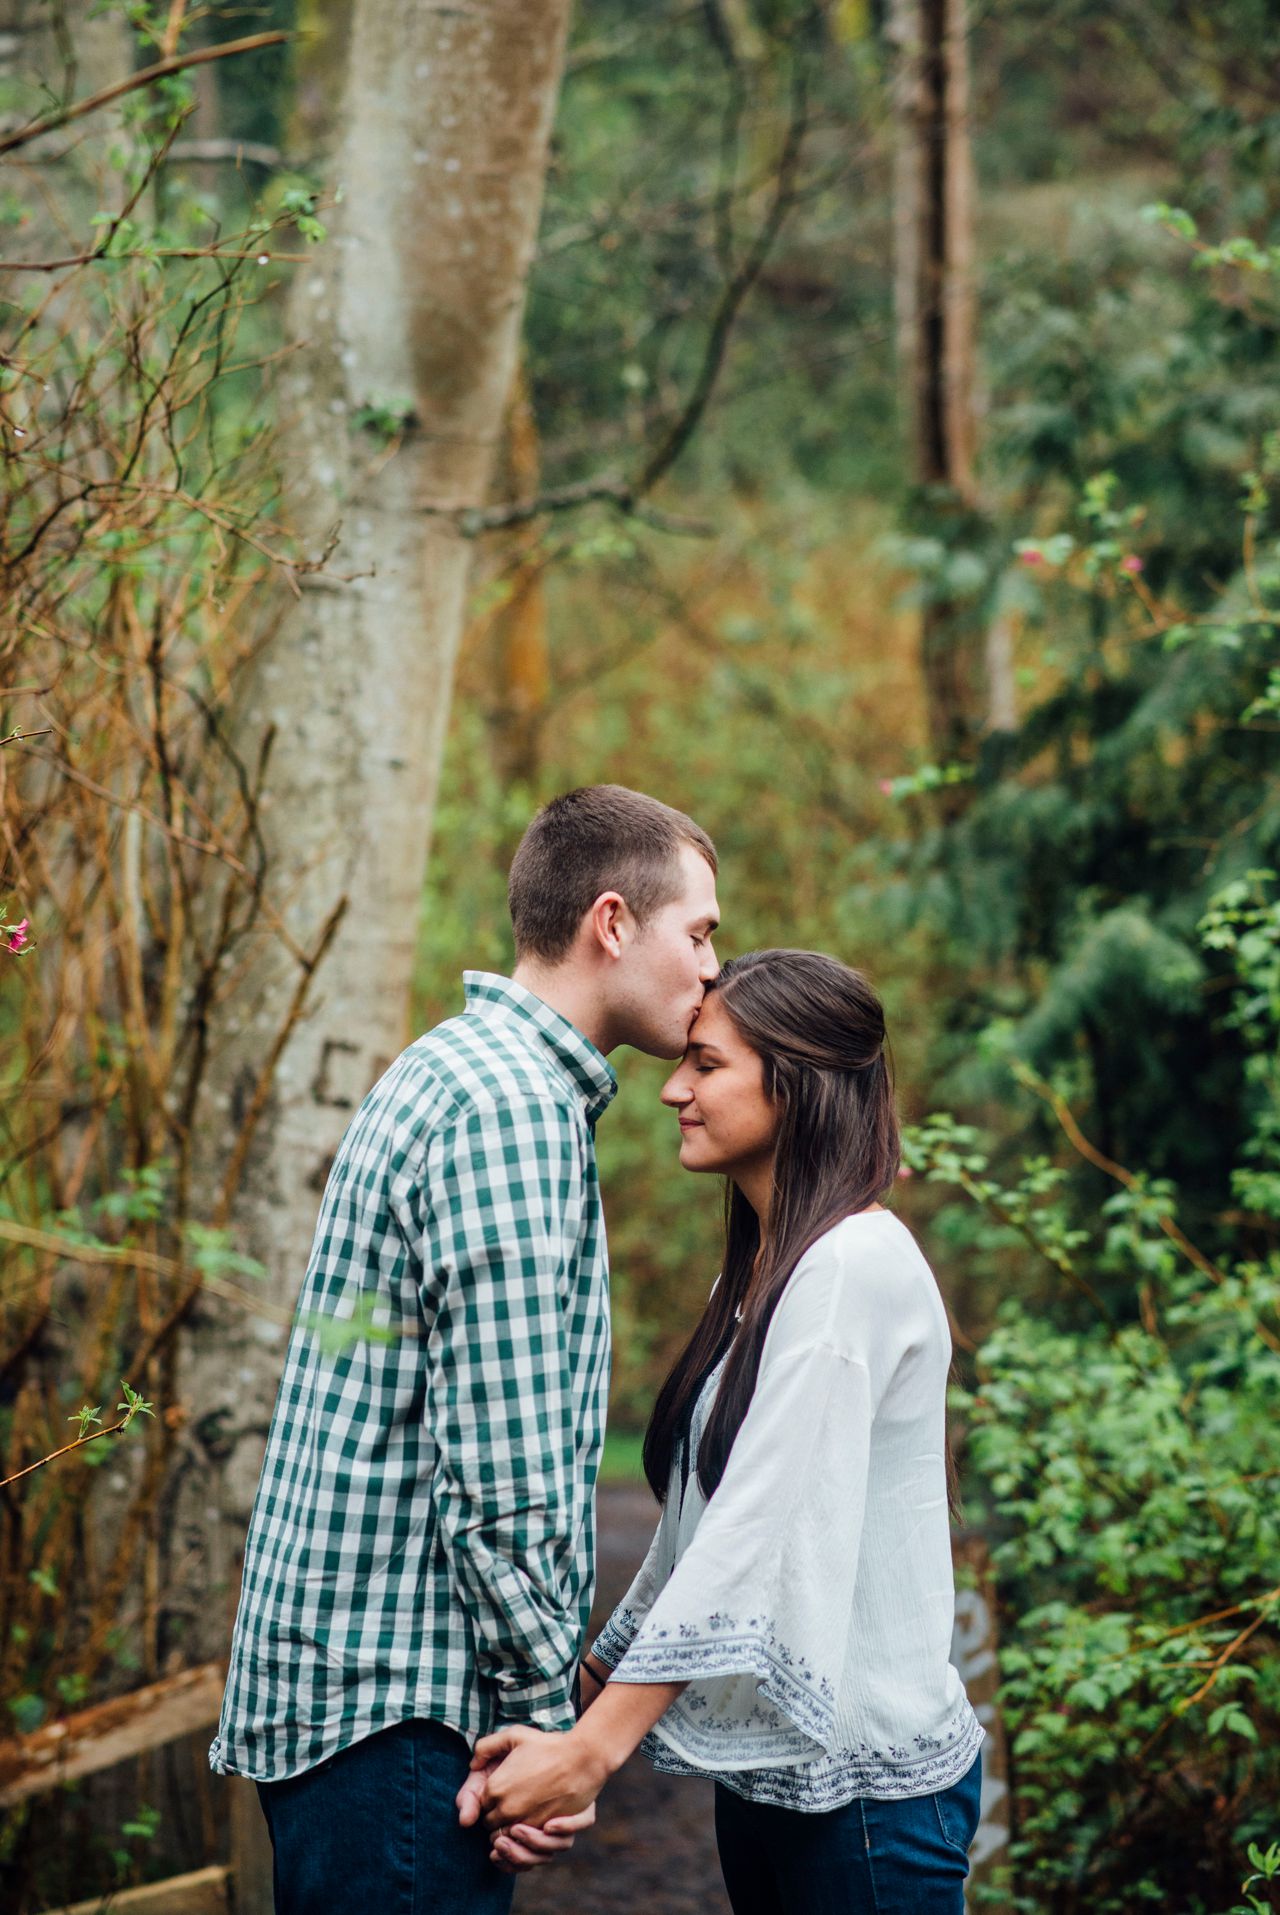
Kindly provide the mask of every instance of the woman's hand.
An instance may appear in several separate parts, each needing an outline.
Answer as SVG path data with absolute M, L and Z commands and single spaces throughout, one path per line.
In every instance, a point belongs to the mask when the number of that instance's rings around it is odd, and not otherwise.
M 545 1829 L 519 1824 L 502 1829 L 491 1839 L 490 1860 L 505 1874 L 523 1873 L 572 1849 L 576 1834 L 594 1824 L 596 1812 L 594 1802 L 578 1815 L 553 1819 Z M 473 1827 L 482 1816 L 488 1774 L 520 1740 L 539 1738 L 539 1731 L 524 1725 L 511 1725 L 507 1730 L 485 1740 L 502 1745 L 492 1754 L 482 1755 L 477 1746 L 470 1771 L 456 1797 L 461 1827 Z
M 592 1805 L 611 1769 L 590 1741 L 573 1732 L 546 1733 L 519 1726 L 501 1729 L 477 1742 L 473 1762 L 486 1768 L 482 1821 L 492 1834 L 516 1824 L 527 1824 L 545 1830 L 549 1823 L 579 1816 Z M 474 1820 L 469 1800 L 460 1819 Z

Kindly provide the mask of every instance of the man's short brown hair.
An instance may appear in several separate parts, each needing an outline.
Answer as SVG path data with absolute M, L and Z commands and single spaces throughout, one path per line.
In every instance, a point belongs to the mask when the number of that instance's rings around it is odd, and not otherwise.
M 602 892 L 618 891 L 640 926 L 679 893 L 679 846 L 689 843 L 717 870 L 716 850 L 709 836 L 685 814 L 645 795 L 617 785 L 595 785 L 575 790 L 553 799 L 531 820 L 510 868 L 508 896 L 517 957 L 534 956 L 553 962 L 564 958 L 572 947 L 584 916 Z

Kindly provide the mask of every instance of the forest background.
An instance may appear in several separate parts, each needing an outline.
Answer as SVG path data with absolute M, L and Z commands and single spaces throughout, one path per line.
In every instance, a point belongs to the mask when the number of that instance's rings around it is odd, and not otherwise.
M 1266 0 L 876 4 L 782 0 L 582 0 L 560 76 L 554 4 L 527 6 L 504 127 L 545 167 L 545 199 L 451 203 L 431 118 L 381 113 L 354 9 L 137 5 L 8 10 L 6 247 L 5 476 L 0 1017 L 3 1459 L 8 1477 L 79 1433 L 87 1447 L 4 1488 L 3 1698 L 13 1736 L 224 1648 L 237 1546 L 323 1164 L 378 1056 L 458 1007 L 463 966 L 509 967 L 505 865 L 532 808 L 568 785 L 614 779 L 692 810 L 720 847 L 724 954 L 781 942 L 830 950 L 868 969 L 885 996 L 909 1141 L 897 1202 L 938 1268 L 956 1329 L 965 1527 L 986 1546 L 998 1608 L 1013 1834 L 994 1904 L 1029 1911 L 1272 1908 L 1280 1875 L 1280 1160 L 1278 800 L 1280 29 Z M 608 1470 L 632 1472 L 647 1405 L 717 1266 L 716 1198 L 679 1178 L 658 1065 L 628 1054 L 599 1148 L 609 1215 L 617 1350 Z M 175 1864 L 142 1811 L 110 1847 L 64 1802 L 11 1816 L 0 1862 L 24 1909 L 88 1890 L 89 1856 L 123 1884 Z M 476 337 L 520 309 L 521 260 L 484 253 L 498 225 L 538 228 L 520 329 L 458 398 L 450 343 L 381 352 L 378 308 L 420 299 L 479 249 Z M 342 300 L 352 236 L 386 218 L 393 237 L 331 384 L 305 313 Z M 501 443 L 491 471 L 429 464 L 484 387 Z M 56 134 L 60 108 L 168 61 L 171 68 Z M 241 38 L 264 43 L 198 66 L 187 56 Z M 360 847 L 328 892 L 331 843 Z

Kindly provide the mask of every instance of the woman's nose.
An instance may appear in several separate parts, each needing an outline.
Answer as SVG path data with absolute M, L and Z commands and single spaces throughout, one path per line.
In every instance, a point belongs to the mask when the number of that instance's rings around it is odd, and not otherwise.
M 660 1100 L 666 1107 L 681 1108 L 691 1100 L 692 1088 L 688 1081 L 684 1068 L 682 1064 L 671 1076 L 664 1085 L 660 1093 Z

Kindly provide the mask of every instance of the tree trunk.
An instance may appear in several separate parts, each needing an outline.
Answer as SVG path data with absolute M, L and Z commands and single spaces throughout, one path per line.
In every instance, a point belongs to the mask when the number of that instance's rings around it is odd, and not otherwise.
M 295 948 L 264 927 L 214 1033 L 211 1097 L 203 1115 L 213 1216 L 219 1181 L 241 1148 L 244 1170 L 228 1212 L 239 1243 L 266 1264 L 266 1302 L 287 1312 L 304 1273 L 321 1192 L 339 1138 L 364 1093 L 403 1045 L 432 811 L 465 600 L 470 548 L 442 511 L 484 502 L 515 371 L 526 276 L 533 256 L 570 0 L 480 0 L 464 9 L 415 0 L 352 0 L 303 11 L 294 150 L 335 126 L 335 151 L 322 174 L 342 194 L 314 263 L 299 267 L 290 295 L 290 329 L 299 349 L 282 384 L 284 515 L 306 557 L 328 564 L 299 576 L 300 597 L 263 654 L 244 704 L 237 745 L 247 767 L 270 745 L 261 814 L 269 896 Z M 184 1396 L 223 1463 L 224 1544 L 239 1547 L 280 1367 L 284 1331 L 277 1322 L 232 1320 L 210 1304 L 186 1365 Z M 235 1564 L 222 1552 L 208 1569 L 233 1600 Z M 266 1090 L 268 1048 L 287 1029 L 287 1039 Z M 338 923 L 322 961 L 308 980 L 305 961 Z
M 895 293 L 899 366 L 919 503 L 917 531 L 927 531 L 949 546 L 972 536 L 979 516 L 975 474 L 975 389 L 972 161 L 966 0 L 893 0 L 889 29 L 896 48 Z M 944 592 L 926 604 L 922 625 L 922 652 L 930 737 L 935 755 L 943 761 L 965 756 L 980 729 L 982 632 L 975 608 L 951 602 Z
M 914 470 L 918 483 L 945 487 L 966 504 L 975 504 L 973 202 L 966 0 L 893 0 L 891 30 L 897 47 L 895 193 L 897 331 L 900 369 L 910 415 Z
M 487 707 L 497 769 L 504 783 L 536 790 L 550 689 L 550 666 L 541 532 L 535 523 L 500 530 L 485 541 L 484 568 L 491 599 L 478 615 L 476 636 L 484 661 L 488 688 Z M 508 405 L 501 449 L 495 464 L 492 489 L 499 500 L 536 497 L 540 482 L 540 454 L 536 422 L 522 369 L 517 374 Z
M 1017 727 L 1017 709 L 1015 668 L 1016 646 L 1016 621 L 1013 612 L 1000 604 L 997 589 L 997 602 L 987 628 L 985 650 L 985 676 L 987 692 L 986 728 L 992 732 L 1014 732 Z

